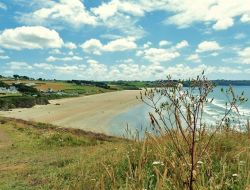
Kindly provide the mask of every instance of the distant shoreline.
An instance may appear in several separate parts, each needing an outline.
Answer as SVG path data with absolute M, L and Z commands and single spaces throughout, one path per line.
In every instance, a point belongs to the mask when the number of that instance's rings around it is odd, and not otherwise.
M 124 91 L 118 91 L 79 97 L 63 99 L 51 100 L 49 105 L 39 105 L 32 108 L 16 109 L 9 111 L 0 111 L 0 116 L 39 122 L 48 123 L 68 128 L 75 128 L 82 129 L 88 131 L 102 133 L 109 135 L 109 128 L 108 124 L 110 120 L 117 115 L 124 112 L 130 108 L 136 105 L 142 103 L 135 97 L 140 95 L 140 90 L 126 90 Z

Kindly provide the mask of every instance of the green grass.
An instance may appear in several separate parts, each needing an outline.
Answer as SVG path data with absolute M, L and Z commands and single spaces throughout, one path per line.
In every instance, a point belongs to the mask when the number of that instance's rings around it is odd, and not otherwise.
M 3 97 L 15 97 L 22 96 L 22 94 L 20 93 L 16 93 L 18 94 L 0 94 L 0 98 Z
M 0 189 L 69 189 L 95 189 L 97 181 L 103 174 L 103 170 L 102 163 L 115 163 L 118 158 L 122 155 L 126 145 L 122 143 L 120 139 L 109 137 L 99 134 L 89 133 L 78 130 L 74 130 L 60 129 L 50 125 L 25 122 L 18 120 L 1 119 L 0 134 L 3 133 L 9 140 L 6 142 L 0 142 Z
M 174 190 L 185 189 L 185 182 L 187 174 L 186 166 L 174 149 L 168 136 L 156 137 L 150 135 L 143 141 L 131 141 L 83 131 L 75 129 L 65 129 L 54 126 L 48 124 L 29 122 L 4 118 L 0 118 L 0 189 L 6 190 L 19 189 L 99 189 L 155 189 L 159 190 L 172 189 Z M 195 189 L 200 189 L 247 190 L 250 186 L 250 137 L 245 133 L 239 133 L 235 131 L 224 131 L 215 136 L 207 153 L 208 155 L 196 169 L 196 184 Z
M 73 94 L 77 93 L 80 94 L 89 95 L 101 93 L 112 91 L 110 90 L 94 86 L 89 86 L 85 85 L 85 86 L 73 84 L 68 85 L 70 86 L 64 87 L 66 88 L 62 91 L 66 93 Z

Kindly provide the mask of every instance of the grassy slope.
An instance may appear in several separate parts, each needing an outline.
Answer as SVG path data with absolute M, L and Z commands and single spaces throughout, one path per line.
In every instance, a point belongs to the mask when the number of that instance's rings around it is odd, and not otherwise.
M 119 139 L 91 133 L 86 133 L 79 130 L 67 130 L 59 129 L 50 125 L 31 123 L 18 120 L 9 120 L 1 118 L 0 131 L 0 138 L 3 142 L 0 141 L 0 189 L 68 189 L 94 189 L 96 182 L 103 174 L 103 170 L 102 163 L 108 164 L 115 162 L 124 155 L 126 144 Z
M 182 160 L 178 160 L 178 156 L 172 147 L 168 137 L 157 138 L 153 137 L 149 137 L 144 143 L 125 140 L 72 129 L 63 129 L 49 125 L 1 118 L 0 119 L 0 189 L 113 189 L 184 189 L 185 176 L 188 175 Z M 240 190 L 250 188 L 250 139 L 249 134 L 243 134 L 231 131 L 218 134 L 212 142 L 208 152 L 209 158 L 202 160 L 203 164 L 197 170 L 197 189 L 225 189 Z M 152 164 L 156 161 L 160 161 L 163 165 L 159 164 Z M 239 177 L 233 177 L 235 173 Z

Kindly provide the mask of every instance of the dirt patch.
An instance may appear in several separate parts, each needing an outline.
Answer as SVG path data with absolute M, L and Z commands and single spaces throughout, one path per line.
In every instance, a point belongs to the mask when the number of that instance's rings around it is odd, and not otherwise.
M 1 172 L 6 171 L 10 172 L 11 171 L 16 171 L 14 172 L 22 171 L 26 168 L 26 164 L 24 163 L 17 163 L 19 164 L 8 165 L 4 164 L 0 165 L 0 170 Z

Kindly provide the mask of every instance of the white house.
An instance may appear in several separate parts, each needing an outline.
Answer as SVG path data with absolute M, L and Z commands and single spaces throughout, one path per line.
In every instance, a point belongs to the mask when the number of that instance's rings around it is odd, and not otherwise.
M 17 91 L 16 87 L 12 86 L 9 87 L 11 88 L 0 87 L 0 94 L 14 94 L 18 93 L 18 89 Z

